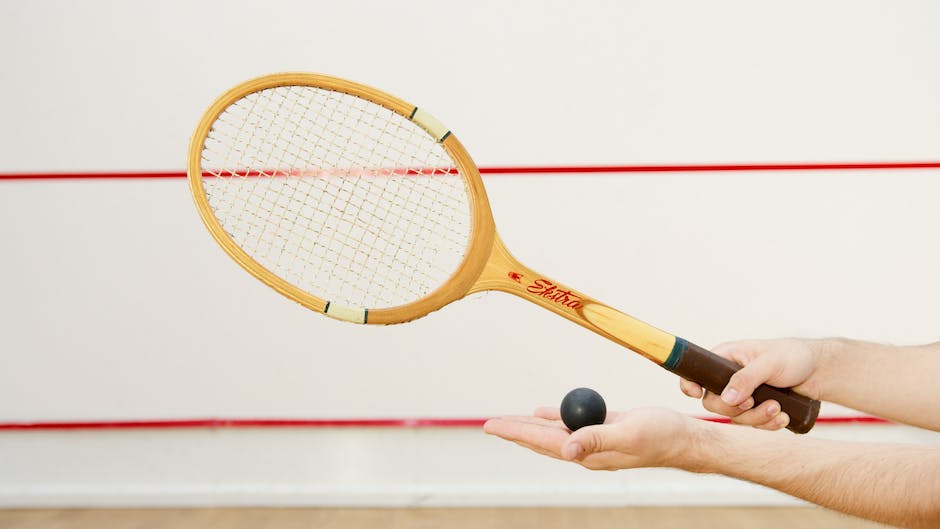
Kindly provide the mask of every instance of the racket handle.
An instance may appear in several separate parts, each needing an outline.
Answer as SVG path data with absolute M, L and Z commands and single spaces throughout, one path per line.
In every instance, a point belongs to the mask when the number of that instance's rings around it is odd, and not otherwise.
M 714 394 L 721 394 L 732 375 L 741 368 L 735 363 L 681 338 L 676 337 L 674 355 L 664 367 L 681 377 L 695 382 Z M 762 402 L 775 399 L 780 405 L 782 411 L 787 413 L 790 419 L 787 429 L 799 434 L 808 432 L 814 425 L 820 409 L 820 402 L 796 393 L 790 389 L 784 389 L 762 384 L 752 394 L 756 406 Z

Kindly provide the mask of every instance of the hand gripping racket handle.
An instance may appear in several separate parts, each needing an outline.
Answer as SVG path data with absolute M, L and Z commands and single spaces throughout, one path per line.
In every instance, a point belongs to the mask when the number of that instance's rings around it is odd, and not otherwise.
M 662 331 L 632 317 L 597 302 L 587 302 L 581 310 L 581 316 L 586 320 L 579 323 L 644 355 L 658 363 L 666 369 L 686 379 L 696 382 L 712 393 L 719 394 L 724 390 L 733 374 L 742 368 L 733 362 L 681 338 Z M 762 402 L 773 399 L 779 403 L 782 411 L 787 413 L 790 419 L 787 429 L 800 434 L 808 432 L 814 425 L 820 409 L 820 402 L 796 393 L 790 389 L 784 389 L 762 384 L 752 394 L 756 406 Z
M 670 361 L 662 366 L 686 379 L 696 382 L 712 393 L 719 394 L 723 391 L 733 374 L 740 369 L 738 365 L 703 348 L 676 336 L 676 343 Z M 759 403 L 769 400 L 775 400 L 780 404 L 781 410 L 789 416 L 790 420 L 787 429 L 800 434 L 808 432 L 814 425 L 820 409 L 820 402 L 796 393 L 790 389 L 784 389 L 762 384 L 752 394 L 756 407 Z
M 499 290 L 519 296 L 568 319 L 596 333 L 636 352 L 682 377 L 700 384 L 709 391 L 720 395 L 732 376 L 741 367 L 733 362 L 604 304 L 529 269 L 512 257 L 497 236 L 490 258 L 482 274 L 470 291 Z M 814 426 L 821 403 L 787 389 L 761 385 L 752 394 L 756 405 L 770 399 L 777 401 L 790 418 L 788 429 L 796 433 L 806 433 Z

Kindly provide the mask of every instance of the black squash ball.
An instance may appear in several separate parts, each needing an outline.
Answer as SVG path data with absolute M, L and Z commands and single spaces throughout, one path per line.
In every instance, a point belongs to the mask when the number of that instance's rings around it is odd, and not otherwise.
M 600 394 L 589 388 L 580 387 L 571 391 L 563 398 L 560 408 L 560 414 L 564 423 L 571 431 L 575 431 L 585 426 L 603 423 L 606 417 L 606 404 Z

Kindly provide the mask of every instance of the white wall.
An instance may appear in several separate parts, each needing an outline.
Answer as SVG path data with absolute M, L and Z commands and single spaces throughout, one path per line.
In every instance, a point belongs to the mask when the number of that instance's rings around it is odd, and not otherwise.
M 321 71 L 381 87 L 427 108 L 453 128 L 481 166 L 518 165 L 816 161 L 929 160 L 940 158 L 940 71 L 932 67 L 940 50 L 940 5 L 933 2 L 795 2 L 783 9 L 749 2 L 600 2 L 582 6 L 558 2 L 444 4 L 437 2 L 60 2 L 0 3 L 0 117 L 0 172 L 181 169 L 189 135 L 205 106 L 228 86 L 263 73 L 287 70 Z M 305 311 L 251 279 L 219 250 L 200 226 L 184 181 L 14 181 L 0 183 L 0 421 L 183 417 L 474 417 L 527 412 L 536 405 L 556 403 L 573 386 L 592 385 L 617 409 L 657 403 L 700 414 L 697 404 L 679 395 L 673 375 L 537 308 L 498 293 L 464 301 L 409 325 L 382 328 L 345 325 Z M 940 171 L 690 173 L 486 177 L 497 226 L 510 249 L 528 265 L 643 319 L 704 345 L 741 337 L 842 335 L 901 343 L 936 341 Z M 0 501 L 2 505 L 264 503 L 338 504 L 567 503 L 776 503 L 783 497 L 729 480 L 659 470 L 599 475 L 545 460 L 471 430 L 287 430 L 0 432 Z M 924 442 L 936 437 L 899 427 L 820 427 L 814 435 Z M 582 215 L 564 218 L 544 204 L 564 199 Z M 829 405 L 823 414 L 851 413 Z

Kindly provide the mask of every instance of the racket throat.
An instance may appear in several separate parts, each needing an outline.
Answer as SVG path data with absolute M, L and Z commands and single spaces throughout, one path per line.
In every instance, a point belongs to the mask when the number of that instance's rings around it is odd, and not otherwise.
M 666 363 L 674 351 L 676 340 L 674 336 L 608 306 L 526 267 L 511 255 L 497 235 L 494 239 L 493 249 L 480 277 L 470 291 L 497 290 L 513 294 L 545 308 L 636 352 L 661 365 Z

